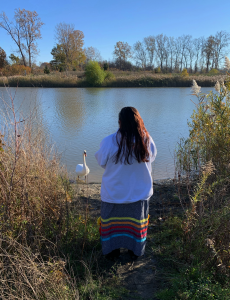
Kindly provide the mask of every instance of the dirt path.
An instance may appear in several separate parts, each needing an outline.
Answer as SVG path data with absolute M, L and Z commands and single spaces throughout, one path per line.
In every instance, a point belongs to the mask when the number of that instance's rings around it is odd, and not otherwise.
M 158 263 L 154 254 L 154 250 L 152 244 L 152 232 L 156 230 L 156 226 L 160 226 L 163 221 L 164 223 L 165 216 L 176 211 L 181 210 L 181 204 L 178 197 L 176 195 L 176 189 L 172 180 L 163 180 L 154 182 L 154 193 L 150 200 L 150 218 L 145 256 L 139 257 L 135 262 L 131 261 L 126 249 L 121 249 L 121 254 L 118 260 L 114 263 L 106 263 L 115 270 L 116 274 L 121 279 L 121 285 L 129 291 L 128 295 L 121 298 L 127 300 L 141 299 L 150 300 L 157 300 L 156 293 L 159 289 L 160 284 L 160 280 L 162 280 L 161 268 Z M 90 216 L 95 218 L 100 216 L 100 208 L 101 204 L 100 193 L 100 184 L 85 184 L 81 182 L 74 186 L 76 194 L 81 199 L 80 204 L 82 209 L 85 209 L 88 204 L 89 207 L 89 212 Z

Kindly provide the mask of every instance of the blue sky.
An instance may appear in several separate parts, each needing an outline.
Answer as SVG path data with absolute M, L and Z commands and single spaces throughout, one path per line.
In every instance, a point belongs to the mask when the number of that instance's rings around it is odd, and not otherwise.
M 161 1 L 157 0 L 118 0 L 114 1 L 90 0 L 81 1 L 75 0 L 56 1 L 52 0 L 42 0 L 38 1 L 30 0 L 11 0 L 7 1 L 1 0 L 0 12 L 4 11 L 10 20 L 14 17 L 14 9 L 19 8 L 33 11 L 35 10 L 45 24 L 41 29 L 42 39 L 37 41 L 40 52 L 36 62 L 48 62 L 52 59 L 51 50 L 55 44 L 54 33 L 55 26 L 60 22 L 70 23 L 75 25 L 75 29 L 83 31 L 84 35 L 85 47 L 94 46 L 100 51 L 102 58 L 108 60 L 113 58 L 114 45 L 119 41 L 128 42 L 131 46 L 136 42 L 150 35 L 165 34 L 169 36 L 177 37 L 184 34 L 189 34 L 194 37 L 207 36 L 214 34 L 218 31 L 223 30 L 230 32 L 230 0 L 221 1 L 207 0 L 194 1 L 168 0 Z M 0 45 L 9 56 L 16 48 L 14 43 L 4 30 L 0 28 Z

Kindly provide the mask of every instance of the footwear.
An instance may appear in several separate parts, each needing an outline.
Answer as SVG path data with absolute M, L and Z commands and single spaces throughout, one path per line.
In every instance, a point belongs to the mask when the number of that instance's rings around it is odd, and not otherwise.
M 135 255 L 133 251 L 132 250 L 128 250 L 128 254 L 129 254 L 131 259 L 133 260 L 137 260 L 139 256 Z
M 119 257 L 120 255 L 120 248 L 119 248 L 117 249 L 116 249 L 105 255 L 105 258 L 111 260 L 113 260 Z

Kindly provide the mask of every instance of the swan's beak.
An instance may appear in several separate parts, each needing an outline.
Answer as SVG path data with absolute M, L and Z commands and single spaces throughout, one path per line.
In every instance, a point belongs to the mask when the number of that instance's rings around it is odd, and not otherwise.
M 85 157 L 87 157 L 87 154 L 85 152 Z

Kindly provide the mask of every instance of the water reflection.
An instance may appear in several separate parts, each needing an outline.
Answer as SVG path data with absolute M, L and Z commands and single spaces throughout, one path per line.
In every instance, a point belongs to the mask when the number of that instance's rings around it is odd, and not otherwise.
M 56 118 L 55 116 L 56 121 L 57 129 L 63 131 L 70 139 L 77 131 L 79 132 L 84 123 L 85 119 L 85 110 L 86 110 L 83 97 L 81 90 L 71 90 L 66 93 L 66 91 L 62 89 L 54 89 L 52 97 L 53 103 L 55 110 Z

